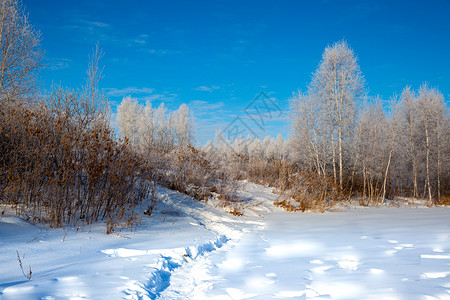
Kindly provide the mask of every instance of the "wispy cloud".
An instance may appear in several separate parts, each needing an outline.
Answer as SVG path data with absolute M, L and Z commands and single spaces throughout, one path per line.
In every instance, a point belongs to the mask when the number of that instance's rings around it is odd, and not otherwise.
M 148 34 L 141 34 L 132 41 L 137 44 L 143 44 L 141 45 L 147 44 L 149 36 Z
M 147 48 L 142 50 L 146 53 L 155 55 L 160 56 L 171 55 L 176 54 L 180 54 L 181 52 L 182 51 L 166 49 L 151 48 Z
M 177 99 L 179 95 L 175 94 L 166 92 L 163 93 L 159 93 L 150 95 L 142 98 L 144 101 L 148 101 L 152 102 L 156 101 L 163 102 L 171 102 Z
M 142 88 L 132 87 L 128 87 L 126 88 L 121 89 L 113 88 L 108 88 L 106 89 L 109 96 L 114 97 L 118 97 L 133 96 L 140 95 L 140 96 L 148 94 L 152 95 L 155 91 L 155 89 L 151 88 L 144 87 Z
M 104 33 L 113 29 L 113 26 L 107 23 L 95 20 L 86 19 L 82 18 L 74 18 L 70 20 L 69 21 L 69 25 L 66 26 L 67 28 L 78 31 L 85 34 L 87 33 L 91 34 L 95 34 Z
M 194 100 L 189 103 L 189 107 L 193 110 L 196 115 L 200 115 L 209 114 L 216 115 L 219 109 L 220 109 L 224 107 L 224 103 L 222 102 L 211 103 L 206 101 L 198 100 Z
M 146 101 L 155 102 L 153 101 L 166 102 L 171 102 L 178 99 L 178 95 L 173 93 L 167 92 L 157 92 L 155 89 L 147 87 L 137 88 L 139 87 L 127 87 L 122 89 L 114 88 L 106 88 L 107 93 L 110 97 L 114 97 L 121 98 L 129 96 L 145 102 Z
M 49 58 L 48 61 L 48 69 L 52 70 L 53 71 L 65 69 L 69 67 L 72 60 L 67 58 Z
M 68 10 L 64 16 L 60 16 L 62 24 L 61 28 L 66 31 L 71 31 L 67 34 L 70 38 L 78 42 L 87 42 L 92 43 L 98 41 L 102 44 L 111 44 L 118 48 L 123 48 L 132 49 L 139 52 L 152 55 L 161 56 L 180 54 L 184 51 L 180 50 L 158 47 L 155 41 L 151 41 L 152 33 L 145 32 L 124 36 L 123 35 L 123 30 L 110 23 L 104 21 L 95 16 L 76 10 Z
M 91 28 L 106 28 L 111 27 L 111 25 L 103 22 L 97 21 L 84 20 L 80 20 L 81 23 L 83 23 Z
M 203 91 L 212 92 L 212 91 L 220 89 L 220 87 L 215 85 L 211 85 L 213 86 L 200 86 L 196 88 L 194 88 L 194 90 L 199 91 Z
M 60 28 L 68 32 L 68 37 L 77 41 L 90 42 L 94 41 L 111 42 L 117 42 L 121 40 L 117 36 L 116 31 L 113 25 L 104 21 L 99 19 L 98 16 L 94 16 L 77 10 L 67 10 L 64 14 L 59 16 L 63 25 Z
M 135 39 L 138 42 L 145 42 L 147 37 L 144 35 L 140 35 L 130 38 L 121 38 L 118 34 L 119 30 L 109 23 L 103 21 L 94 16 L 74 10 L 71 10 L 66 13 L 66 20 L 65 18 L 62 28 L 71 31 L 70 37 L 78 41 L 98 41 L 112 43 L 119 46 L 136 45 Z

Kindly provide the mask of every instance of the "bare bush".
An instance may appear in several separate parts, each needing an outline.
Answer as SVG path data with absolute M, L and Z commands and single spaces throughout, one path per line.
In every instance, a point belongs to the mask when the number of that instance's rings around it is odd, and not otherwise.
M 106 220 L 108 233 L 112 233 L 117 226 L 136 226 L 140 221 L 135 209 L 147 197 L 151 186 L 139 177 L 147 168 L 141 156 L 135 152 L 127 140 L 117 140 L 109 127 L 109 111 L 106 98 L 97 85 L 102 76 L 98 64 L 102 54 L 97 45 L 89 66 L 87 83 L 79 92 L 55 86 L 46 99 L 27 103 L 13 102 L 4 103 L 0 131 L 0 202 L 13 206 L 18 214 L 26 216 L 29 220 L 48 224 L 52 227 L 90 224 L 99 220 Z
M 6 175 L 2 182 L 2 202 L 14 206 L 18 214 L 25 215 L 32 221 L 46 223 L 53 227 L 58 227 L 67 224 L 90 224 L 99 220 L 107 220 L 108 232 L 112 232 L 114 227 L 122 222 L 131 223 L 136 217 L 134 210 L 135 206 L 148 196 L 149 186 L 136 177 L 143 168 L 140 157 L 135 154 L 125 142 L 116 142 L 109 129 L 98 127 L 79 128 L 75 126 L 74 115 L 70 109 L 62 110 L 53 107 L 30 110 L 18 109 L 13 112 L 8 128 L 3 128 L 0 134 L 3 137 L 12 137 L 7 144 L 3 145 L 5 155 L 2 161 L 2 167 Z M 76 101 L 76 95 L 68 93 L 58 93 L 57 95 L 66 97 L 62 101 Z
M 188 145 L 169 151 L 165 151 L 161 149 L 154 149 L 149 152 L 147 160 L 152 162 L 150 169 L 148 173 L 151 177 L 146 178 L 150 180 L 155 180 L 165 187 L 184 193 L 199 201 L 207 201 L 211 198 L 215 198 L 226 204 L 237 201 L 238 199 L 232 180 L 226 176 L 224 172 L 209 158 L 206 153 L 190 145 Z

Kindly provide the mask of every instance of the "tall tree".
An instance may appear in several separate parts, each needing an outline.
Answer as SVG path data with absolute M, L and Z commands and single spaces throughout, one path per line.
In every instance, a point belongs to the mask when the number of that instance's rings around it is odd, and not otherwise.
M 353 133 L 357 109 L 357 104 L 365 97 L 365 81 L 359 67 L 356 56 L 346 41 L 340 41 L 328 47 L 325 50 L 318 68 L 314 73 L 311 88 L 312 95 L 318 102 L 322 104 L 328 116 L 328 123 L 330 130 L 332 145 L 333 164 L 334 166 L 336 154 L 334 150 L 336 146 L 334 142 L 337 138 L 337 148 L 339 164 L 339 184 L 342 189 L 343 185 L 343 158 L 344 144 Z
M 186 104 L 181 104 L 178 110 L 174 112 L 173 124 L 172 125 L 175 132 L 176 142 L 178 146 L 184 146 L 193 142 L 193 116 Z
M 412 92 L 411 87 L 407 86 L 402 92 L 400 106 L 399 110 L 400 118 L 400 127 L 404 133 L 403 135 L 407 135 L 407 141 L 409 152 L 408 159 L 411 163 L 412 169 L 413 192 L 412 190 L 413 204 L 418 195 L 418 186 L 417 182 L 418 172 L 418 163 L 416 141 L 415 137 L 415 133 L 417 125 L 417 120 L 416 113 L 417 115 L 416 104 L 416 98 L 413 90 Z
M 327 136 L 324 126 L 323 117 L 324 117 L 323 112 L 308 93 L 302 93 L 298 92 L 291 100 L 291 105 L 293 112 L 293 122 L 292 127 L 293 133 L 291 145 L 295 154 L 295 160 L 304 166 L 315 170 L 319 176 L 325 176 L 326 172 L 325 168 L 326 164 L 326 154 L 324 150 L 326 150 Z
M 427 84 L 423 84 L 419 90 L 419 94 L 417 100 L 418 119 L 423 123 L 422 132 L 424 136 L 424 143 L 425 149 L 424 153 L 425 159 L 425 171 L 426 177 L 425 182 L 427 198 L 430 205 L 433 203 L 432 188 L 432 174 L 434 172 L 437 183 L 437 189 L 440 188 L 441 148 L 441 140 L 442 133 L 438 131 L 442 130 L 441 124 L 444 122 L 444 105 L 443 96 L 436 88 L 430 88 Z M 436 167 L 436 171 L 432 171 L 432 165 Z M 437 194 L 441 194 L 439 190 Z
M 380 187 L 382 179 L 385 162 L 384 161 L 386 148 L 384 144 L 388 142 L 386 138 L 386 128 L 384 124 L 388 123 L 380 102 L 376 99 L 371 105 L 367 105 L 366 109 L 362 114 L 360 127 L 361 132 L 360 147 L 361 156 L 360 163 L 361 173 L 363 181 L 363 198 L 367 198 L 369 202 L 378 201 L 380 194 Z
M 139 121 L 142 109 L 142 107 L 137 103 L 136 99 L 132 99 L 131 97 L 125 97 L 120 104 L 117 109 L 117 117 L 119 129 L 122 135 L 130 141 L 134 145 L 138 145 L 139 134 Z
M 306 118 L 302 124 L 310 129 L 307 138 L 311 141 L 324 139 L 328 145 L 324 149 L 330 152 L 334 181 L 342 188 L 344 183 L 344 155 L 352 148 L 353 137 L 357 122 L 358 107 L 366 95 L 364 78 L 360 70 L 357 57 L 346 41 L 340 41 L 330 46 L 326 47 L 319 65 L 315 72 L 306 97 L 307 101 L 293 101 L 293 106 L 297 113 L 294 118 Z M 318 170 L 321 161 L 318 157 L 318 145 L 313 142 L 308 146 L 314 154 Z M 320 133 L 322 139 L 318 139 Z
M 0 97 L 3 98 L 13 99 L 24 96 L 35 89 L 35 81 L 36 73 L 41 66 L 42 58 L 42 52 L 39 45 L 41 39 L 40 34 L 29 22 L 28 17 L 24 10 L 20 0 L 0 0 Z

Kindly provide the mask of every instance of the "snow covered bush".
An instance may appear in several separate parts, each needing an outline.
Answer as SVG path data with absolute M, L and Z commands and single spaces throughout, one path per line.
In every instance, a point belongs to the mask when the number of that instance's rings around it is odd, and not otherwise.
M 207 201 L 211 198 L 215 198 L 223 202 L 232 202 L 237 200 L 237 198 L 232 180 L 226 176 L 214 162 L 210 160 L 205 152 L 197 149 L 190 145 L 186 145 L 165 153 L 160 151 L 154 152 L 149 156 L 152 163 L 152 177 L 162 185 L 174 190 L 184 193 L 199 201 Z

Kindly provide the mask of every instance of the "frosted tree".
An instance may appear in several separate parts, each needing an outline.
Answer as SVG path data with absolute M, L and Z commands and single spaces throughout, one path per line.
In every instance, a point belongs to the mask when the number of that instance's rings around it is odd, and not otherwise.
M 396 144 L 399 119 L 399 113 L 397 99 L 393 98 L 391 101 L 391 106 L 394 110 L 391 118 L 387 120 L 383 123 L 384 127 L 384 136 L 385 140 L 383 144 L 385 147 L 385 151 L 384 155 L 388 157 L 387 158 L 385 164 L 384 177 L 383 181 L 381 198 L 384 203 L 384 199 L 385 200 L 387 184 L 388 174 L 390 170 L 392 159 L 395 149 L 395 144 Z
M 280 133 L 276 138 L 275 143 L 275 158 L 278 160 L 282 160 L 283 158 L 283 148 L 284 140 Z
M 425 182 L 427 198 L 429 203 L 433 203 L 432 190 L 432 171 L 436 180 L 438 193 L 440 198 L 440 179 L 442 156 L 442 135 L 443 127 L 440 125 L 445 124 L 443 95 L 436 89 L 428 87 L 428 84 L 421 85 L 417 99 L 417 117 L 422 124 L 422 135 L 424 139 L 423 145 L 425 149 L 423 154 L 425 157 Z M 436 171 L 433 172 L 432 165 L 436 166 Z
M 249 157 L 252 159 L 260 159 L 263 157 L 264 151 L 262 142 L 258 138 L 254 138 L 250 143 L 248 147 Z
M 289 160 L 290 158 L 291 140 L 287 139 L 288 140 L 284 140 L 283 145 L 281 150 L 282 154 L 282 159 L 285 160 Z
M 140 145 L 143 151 L 148 151 L 154 147 L 155 147 L 155 124 L 154 111 L 150 102 L 147 102 L 146 104 L 140 112 L 140 115 L 138 119 L 138 132 L 140 141 Z
M 326 176 L 326 145 L 328 142 L 328 131 L 323 120 L 327 116 L 321 108 L 308 93 L 302 93 L 298 92 L 291 100 L 292 115 L 293 119 L 292 126 L 292 131 L 291 146 L 295 156 L 294 160 L 299 163 L 304 167 L 315 170 L 319 176 Z
M 263 141 L 264 151 L 264 158 L 268 160 L 272 160 L 275 159 L 276 149 L 275 141 L 270 137 L 268 136 L 266 136 Z
M 344 150 L 348 145 L 345 144 L 351 142 L 356 124 L 356 120 L 358 105 L 365 97 L 365 81 L 358 65 L 357 58 L 352 50 L 345 41 L 341 41 L 330 46 L 326 47 L 320 63 L 317 69 L 314 73 L 309 93 L 326 117 L 325 119 L 329 128 L 329 137 L 331 141 L 332 159 L 335 180 L 336 182 L 336 160 L 338 160 L 339 176 L 339 184 L 342 189 L 343 185 L 344 157 Z
M 406 191 L 410 191 L 414 201 L 417 198 L 425 196 L 430 204 L 436 199 L 440 202 L 442 191 L 448 193 L 449 184 L 442 184 L 450 179 L 450 175 L 448 171 L 450 155 L 449 146 L 449 137 L 450 133 L 449 118 L 443 95 L 436 89 L 425 84 L 420 87 L 418 93 L 414 92 L 409 86 L 403 90 L 400 103 L 398 107 L 398 138 L 396 139 L 397 151 L 403 155 L 396 160 L 399 170 L 398 179 L 406 189 Z
M 412 170 L 405 169 L 405 174 L 412 174 L 413 178 L 413 194 L 412 192 L 413 202 L 418 195 L 418 159 L 416 142 L 415 137 L 415 133 L 417 129 L 416 106 L 415 102 L 416 100 L 414 93 L 408 85 L 402 92 L 401 97 L 401 101 L 399 107 L 399 128 L 403 133 L 402 137 L 406 137 L 406 139 L 400 139 L 400 141 L 404 141 L 404 145 L 407 150 L 408 148 L 407 156 L 408 160 L 411 164 Z
M 380 102 L 375 100 L 372 105 L 369 105 L 362 115 L 361 122 L 361 134 L 360 147 L 361 157 L 360 168 L 363 181 L 363 198 L 368 198 L 370 202 L 377 200 L 379 196 L 381 196 L 379 191 L 382 184 L 382 176 L 385 164 L 384 159 L 386 136 L 385 126 L 384 125 L 387 121 L 386 117 Z
M 217 153 L 215 153 L 217 157 L 228 155 L 229 148 L 230 150 L 229 142 L 224 139 L 224 135 L 223 132 L 219 131 L 216 131 L 215 136 L 213 142 L 214 148 L 211 148 Z
M 110 119 L 110 109 L 107 96 L 100 87 L 100 82 L 103 78 L 103 67 L 99 66 L 104 54 L 98 43 L 97 43 L 94 48 L 92 53 L 89 58 L 89 63 L 87 72 L 86 83 L 82 90 L 83 101 L 79 101 L 79 108 L 76 110 L 85 115 L 81 118 L 81 126 L 85 126 L 89 123 L 93 123 L 91 125 L 103 127 L 109 123 Z
M 120 104 L 117 109 L 117 118 L 119 130 L 122 136 L 126 138 L 134 145 L 139 144 L 139 127 L 140 123 L 139 121 L 141 117 L 142 107 L 138 104 L 136 99 L 132 99 L 131 97 L 125 97 Z
M 202 150 L 207 153 L 209 153 L 213 151 L 216 151 L 217 149 L 217 148 L 213 143 L 213 141 L 209 140 L 211 141 L 209 141 L 203 146 Z
M 165 149 L 169 149 L 169 139 L 170 141 L 169 135 L 169 131 L 168 126 L 169 126 L 166 114 L 167 110 L 164 103 L 161 103 L 154 113 L 155 135 L 155 145 L 160 148 Z
M 36 73 L 41 66 L 42 57 L 42 52 L 39 47 L 41 38 L 40 33 L 29 23 L 28 16 L 24 11 L 21 1 L 17 0 L 0 0 L 0 95 L 9 97 L 10 100 L 27 94 L 35 89 L 35 83 Z
M 245 138 L 244 145 L 245 143 L 244 147 L 245 155 L 248 157 L 250 157 L 250 147 L 253 142 L 253 140 L 251 136 L 250 135 L 246 135 L 248 136 Z
M 446 188 L 447 193 L 449 193 L 450 169 L 450 118 L 447 112 L 445 104 L 442 94 L 438 93 L 438 102 L 435 104 L 441 104 L 436 107 L 436 152 L 437 170 L 437 199 L 439 203 L 441 200 L 442 192 L 442 173 L 443 171 L 447 173 L 447 176 L 444 175 L 444 179 L 447 183 Z
M 133 145 L 140 147 L 141 151 L 147 152 L 152 149 L 158 149 L 171 150 L 177 147 L 181 147 L 191 143 L 194 139 L 193 126 L 193 115 L 185 104 L 181 105 L 178 110 L 168 113 L 164 103 L 161 103 L 157 109 L 152 108 L 151 102 L 147 102 L 145 106 L 140 105 L 137 100 L 130 97 L 126 97 L 122 101 L 118 108 L 118 114 L 117 118 L 120 132 L 122 136 L 130 140 Z
M 248 154 L 247 149 L 246 142 L 243 137 L 240 136 L 235 139 L 234 140 L 232 145 L 233 151 L 237 154 L 239 154 L 245 156 Z
M 189 144 L 193 142 L 193 116 L 186 104 L 182 104 L 177 111 L 174 112 L 172 125 L 175 135 L 176 142 L 178 146 L 183 146 Z

